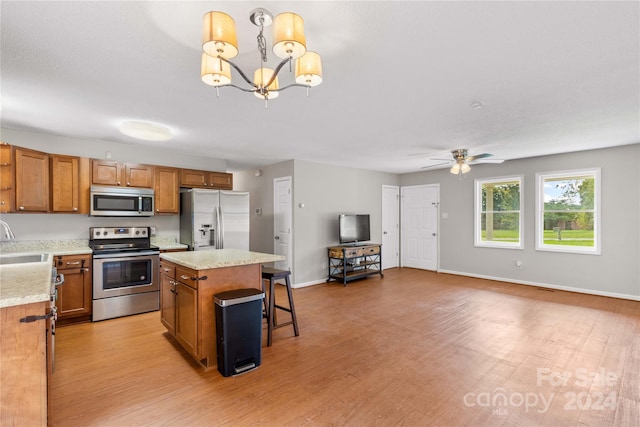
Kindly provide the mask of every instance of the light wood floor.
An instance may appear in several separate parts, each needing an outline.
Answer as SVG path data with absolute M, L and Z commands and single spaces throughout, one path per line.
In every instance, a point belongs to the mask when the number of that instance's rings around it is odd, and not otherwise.
M 640 426 L 640 302 L 577 294 L 409 269 L 386 270 L 384 279 L 370 277 L 346 286 L 332 283 L 293 290 L 301 334 L 295 338 L 291 327 L 276 330 L 272 347 L 263 347 L 262 364 L 257 370 L 235 377 L 223 378 L 215 368 L 204 372 L 174 343 L 160 324 L 159 312 L 58 328 L 56 338 L 56 371 L 53 377 L 53 426 L 247 426 L 332 425 L 485 426 Z

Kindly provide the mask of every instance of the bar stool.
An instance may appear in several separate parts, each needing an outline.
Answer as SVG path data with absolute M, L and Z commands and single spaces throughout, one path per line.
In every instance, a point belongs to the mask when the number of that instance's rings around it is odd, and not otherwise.
M 263 288 L 264 290 L 264 281 L 269 280 L 269 303 L 265 310 L 265 314 L 267 319 L 268 331 L 267 346 L 271 346 L 272 340 L 272 330 L 289 325 L 293 325 L 295 336 L 299 336 L 299 332 L 293 299 L 290 281 L 290 271 L 286 270 L 280 270 L 263 266 L 262 270 Z M 282 306 L 275 303 L 275 281 L 284 278 L 289 302 L 289 307 Z M 291 321 L 285 323 L 277 324 L 275 309 L 279 309 L 291 313 Z

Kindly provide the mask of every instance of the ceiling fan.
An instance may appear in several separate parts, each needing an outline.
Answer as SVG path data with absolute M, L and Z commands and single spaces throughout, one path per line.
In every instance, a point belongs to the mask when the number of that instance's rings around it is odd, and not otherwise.
M 468 173 L 471 169 L 470 164 L 481 163 L 503 163 L 504 159 L 487 159 L 493 156 L 493 154 L 485 153 L 469 156 L 468 153 L 468 149 L 456 149 L 451 151 L 453 158 L 452 160 L 442 159 L 431 159 L 434 160 L 447 160 L 447 163 L 441 163 L 424 167 L 421 169 L 426 169 L 441 166 L 447 164 L 453 164 L 450 170 L 452 174 L 460 175 Z

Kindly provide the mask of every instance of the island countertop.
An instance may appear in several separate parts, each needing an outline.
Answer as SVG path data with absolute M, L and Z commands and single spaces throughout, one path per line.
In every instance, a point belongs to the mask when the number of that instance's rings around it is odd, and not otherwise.
M 160 258 L 179 265 L 196 270 L 201 270 L 266 263 L 283 260 L 286 258 L 281 255 L 270 254 L 234 249 L 217 249 L 215 250 L 189 251 L 161 253 Z

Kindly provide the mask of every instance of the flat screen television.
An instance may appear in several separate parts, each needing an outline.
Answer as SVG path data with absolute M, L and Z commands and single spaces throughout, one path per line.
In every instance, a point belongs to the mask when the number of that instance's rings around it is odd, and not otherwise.
M 339 239 L 341 244 L 353 243 L 369 241 L 370 239 L 370 218 L 369 214 L 339 214 Z

